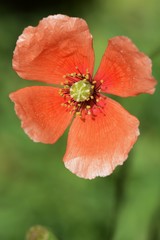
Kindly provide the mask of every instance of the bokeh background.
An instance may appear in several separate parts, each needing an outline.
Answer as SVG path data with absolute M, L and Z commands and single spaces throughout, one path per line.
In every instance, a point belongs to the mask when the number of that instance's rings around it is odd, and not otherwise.
M 97 178 L 91 181 L 78 178 L 67 170 L 64 166 L 62 160 L 65 150 L 67 138 L 66 132 L 55 145 L 48 145 L 32 142 L 24 133 L 20 126 L 20 122 L 16 116 L 8 96 L 9 93 L 23 87 L 36 85 L 37 83 L 20 79 L 12 69 L 12 56 L 16 41 L 23 29 L 29 25 L 37 25 L 40 19 L 49 15 L 60 13 L 84 18 L 87 22 L 94 39 L 94 45 L 96 56 L 96 69 L 106 46 L 109 38 L 118 35 L 124 35 L 130 37 L 142 51 L 149 55 L 153 61 L 153 75 L 160 80 L 160 0 L 149 1 L 141 0 L 84 0 L 80 1 L 68 0 L 23 1 L 17 0 L 12 1 L 6 0 L 0 2 L 0 240 L 20 240 L 25 239 L 26 230 L 37 223 L 50 228 L 60 240 L 160 240 L 160 234 L 160 104 L 160 90 L 158 85 L 154 95 L 142 95 L 135 97 L 122 99 L 116 98 L 127 110 L 138 117 L 141 123 L 140 128 L 141 134 L 138 141 L 130 153 L 128 159 L 123 166 L 117 168 L 111 176 L 103 178 Z

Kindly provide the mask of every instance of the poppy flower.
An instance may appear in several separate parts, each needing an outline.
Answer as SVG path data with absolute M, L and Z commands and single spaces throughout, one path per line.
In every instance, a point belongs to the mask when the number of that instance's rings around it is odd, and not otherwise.
M 74 18 L 63 15 L 54 15 L 41 20 L 38 26 L 34 27 L 28 26 L 19 38 L 14 52 L 13 61 L 13 68 L 23 79 L 41 81 L 51 85 L 45 86 L 36 86 L 24 88 L 10 94 L 10 98 L 15 104 L 15 110 L 22 123 L 21 125 L 25 132 L 33 141 L 51 144 L 55 143 L 59 137 L 63 134 L 66 128 L 71 124 L 68 139 L 67 149 L 64 158 L 64 164 L 71 171 L 80 177 L 91 179 L 97 176 L 106 176 L 112 173 L 116 166 L 122 164 L 127 158 L 129 152 L 136 141 L 139 134 L 139 121 L 127 111 L 117 102 L 108 97 L 104 93 L 112 94 L 123 97 L 135 96 L 142 93 L 154 94 L 156 80 L 152 77 L 151 70 L 151 60 L 144 54 L 139 51 L 129 38 L 122 36 L 113 37 L 109 42 L 104 54 L 97 73 L 93 77 L 94 59 L 94 51 L 92 45 L 92 36 L 85 21 L 79 18 Z

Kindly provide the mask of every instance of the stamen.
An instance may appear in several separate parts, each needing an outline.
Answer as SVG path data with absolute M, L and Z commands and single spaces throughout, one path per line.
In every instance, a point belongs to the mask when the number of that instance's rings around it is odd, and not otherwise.
M 81 116 L 81 112 L 76 112 L 77 117 L 78 116 Z
M 82 75 L 82 74 L 79 69 L 77 65 L 76 67 L 75 67 L 78 72 Z
M 100 103 L 99 103 L 101 99 L 101 95 L 99 94 L 101 91 L 101 85 L 102 85 L 104 81 L 102 80 L 98 81 L 94 80 L 88 70 L 89 69 L 86 69 L 86 73 L 82 73 L 78 67 L 77 66 L 75 67 L 77 71 L 69 74 L 63 75 L 64 80 L 65 81 L 60 84 L 64 87 L 58 91 L 60 96 L 64 97 L 64 103 L 61 104 L 61 106 L 66 107 L 66 111 L 69 111 L 70 114 L 74 114 L 77 116 L 81 117 L 81 119 L 85 119 L 85 115 L 91 115 L 91 117 L 95 119 L 96 115 L 95 114 L 94 108 L 103 111 L 103 108 Z
M 88 81 L 89 78 L 89 74 L 86 74 L 85 77 Z

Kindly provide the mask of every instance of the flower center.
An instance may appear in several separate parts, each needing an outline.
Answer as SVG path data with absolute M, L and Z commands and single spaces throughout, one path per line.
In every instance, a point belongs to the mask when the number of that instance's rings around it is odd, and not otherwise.
M 93 87 L 94 87 L 90 82 L 85 79 L 81 80 L 73 84 L 70 89 L 70 95 L 75 101 L 79 102 L 83 102 L 87 100 L 89 100 L 90 97 L 93 93 Z
M 64 99 L 64 100 L 61 104 L 61 106 L 63 106 L 67 108 L 65 109 L 71 113 L 75 113 L 76 116 L 80 116 L 83 119 L 85 119 L 85 115 L 91 115 L 93 119 L 97 114 L 97 112 L 101 111 L 102 112 L 103 110 L 103 106 L 102 108 L 101 104 L 103 97 L 104 96 L 100 94 L 101 90 L 101 85 L 103 84 L 103 80 L 98 81 L 94 80 L 86 68 L 86 73 L 81 73 L 78 67 L 76 67 L 76 72 L 64 75 L 63 77 L 65 80 L 60 84 L 64 87 L 60 89 L 59 88 L 59 93 Z

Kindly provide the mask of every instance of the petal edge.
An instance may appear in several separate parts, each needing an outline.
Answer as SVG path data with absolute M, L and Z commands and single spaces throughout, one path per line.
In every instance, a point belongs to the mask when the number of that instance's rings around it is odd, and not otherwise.
M 127 112 L 120 104 L 109 98 L 105 100 L 106 103 L 104 109 L 105 116 L 102 112 L 94 121 L 89 115 L 87 117 L 85 122 L 80 119 L 76 118 L 73 122 L 71 127 L 69 133 L 67 148 L 66 153 L 64 157 L 64 163 L 67 168 L 78 176 L 84 178 L 88 179 L 92 179 L 98 176 L 106 176 L 112 173 L 117 165 L 122 165 L 125 160 L 127 159 L 129 151 L 130 151 L 136 141 L 139 134 L 139 128 L 138 130 L 139 123 L 138 119 Z
M 86 73 L 87 67 L 89 71 L 92 75 L 93 70 L 94 60 L 94 53 L 92 43 L 92 36 L 89 31 L 87 23 L 82 19 L 78 18 L 74 18 L 63 15 L 54 15 L 42 19 L 36 27 L 27 27 L 20 36 L 17 42 L 13 58 L 13 68 L 17 73 L 21 77 L 28 80 L 36 80 L 45 82 L 49 83 L 60 84 L 63 79 L 63 75 L 68 73 L 72 73 L 77 71 L 75 67 L 78 66 L 78 67 L 82 73 Z
M 63 99 L 58 93 L 58 89 L 51 87 L 44 87 L 37 86 L 33 87 L 27 87 L 14 92 L 9 95 L 10 99 L 15 103 L 15 111 L 17 115 L 21 121 L 21 126 L 25 132 L 33 141 L 52 144 L 57 141 L 59 137 L 63 134 L 65 130 L 71 122 L 72 116 L 60 103 L 63 103 Z
M 108 45 L 105 52 L 103 57 L 99 68 L 95 76 L 95 80 L 99 81 L 99 80 L 103 79 L 104 83 L 102 87 L 102 91 L 122 97 L 135 96 L 142 93 L 146 93 L 153 94 L 155 90 L 155 86 L 157 82 L 152 75 L 152 64 L 151 59 L 141 52 L 138 49 L 129 38 L 121 36 L 113 38 L 109 40 Z

